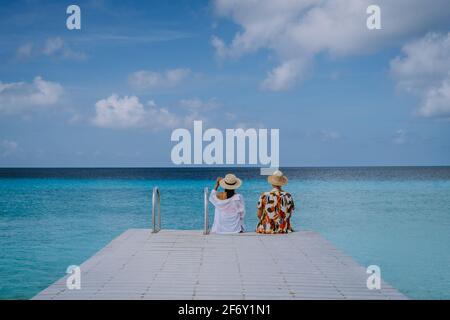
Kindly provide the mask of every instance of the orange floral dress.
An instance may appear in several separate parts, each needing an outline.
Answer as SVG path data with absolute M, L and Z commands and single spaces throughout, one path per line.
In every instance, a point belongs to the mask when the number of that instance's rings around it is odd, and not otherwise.
M 261 195 L 257 204 L 259 220 L 256 230 L 257 233 L 271 234 L 278 233 L 287 233 L 293 231 L 290 223 L 290 219 L 294 211 L 295 207 L 293 199 L 290 193 L 273 188 L 270 192 L 266 192 Z

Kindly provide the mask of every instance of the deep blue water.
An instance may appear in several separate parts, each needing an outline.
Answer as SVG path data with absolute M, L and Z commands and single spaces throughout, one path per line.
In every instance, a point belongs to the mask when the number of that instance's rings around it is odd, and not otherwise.
M 245 197 L 247 212 L 245 221 L 248 229 L 253 229 L 256 224 L 255 205 L 260 192 L 269 189 L 265 177 L 260 176 L 258 169 L 241 168 L 237 169 L 174 168 L 170 169 L 0 169 L 0 299 L 29 298 L 62 276 L 69 265 L 81 263 L 128 228 L 149 228 L 151 223 L 151 189 L 159 185 L 162 195 L 162 227 L 173 229 L 201 229 L 203 225 L 202 200 L 202 189 L 206 186 L 212 187 L 216 176 L 232 171 L 245 181 L 240 191 Z M 423 299 L 450 299 L 450 167 L 372 167 L 368 168 L 287 168 L 283 170 L 290 180 L 286 189 L 293 194 L 297 207 L 293 220 L 294 228 L 317 231 L 365 266 L 376 264 L 381 267 L 382 277 L 409 297 Z

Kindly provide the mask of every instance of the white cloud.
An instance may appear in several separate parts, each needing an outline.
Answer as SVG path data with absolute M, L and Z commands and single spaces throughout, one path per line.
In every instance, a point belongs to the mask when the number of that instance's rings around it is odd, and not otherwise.
M 0 141 L 0 154 L 2 157 L 6 157 L 11 155 L 17 152 L 19 146 L 17 142 L 8 140 L 4 140 Z
M 306 61 L 302 60 L 290 60 L 284 62 L 269 72 L 265 80 L 261 83 L 261 88 L 273 91 L 278 91 L 291 88 L 296 82 L 300 76 L 304 75 L 304 72 L 308 66 L 306 65 Z
M 134 88 L 139 90 L 152 89 L 167 88 L 174 87 L 178 85 L 185 79 L 190 75 L 191 71 L 185 68 L 174 69 L 168 70 L 162 73 L 151 71 L 142 70 L 135 72 L 129 76 L 129 84 Z
M 212 37 L 212 45 L 220 58 L 236 57 L 262 49 L 267 49 L 273 52 L 279 61 L 279 65 L 272 70 L 262 84 L 263 88 L 276 91 L 287 89 L 304 76 L 308 66 L 313 63 L 315 55 L 324 52 L 334 56 L 351 55 L 369 53 L 402 40 L 406 37 L 421 32 L 448 20 L 450 15 L 450 2 L 446 0 L 435 0 L 432 6 L 421 0 L 378 0 L 377 5 L 381 6 L 382 29 L 373 31 L 366 29 L 366 9 L 373 1 L 367 0 L 214 0 L 214 7 L 217 14 L 221 17 L 229 18 L 242 28 L 227 45 L 224 40 L 216 36 Z
M 179 100 L 171 109 L 160 107 L 152 100 L 143 103 L 137 96 L 128 96 L 120 97 L 116 93 L 106 98 L 98 101 L 95 105 L 95 116 L 89 120 L 94 126 L 105 128 L 113 128 L 126 129 L 137 128 L 148 129 L 156 131 L 166 129 L 172 129 L 178 127 L 189 127 L 193 125 L 193 121 L 200 120 L 211 125 L 216 122 L 222 124 L 226 120 L 234 120 L 236 115 L 228 112 L 223 115 L 216 112 L 217 108 L 221 105 L 215 98 L 207 99 L 192 98 Z
M 417 112 L 418 115 L 426 117 L 450 117 L 450 33 L 445 35 L 434 33 L 429 33 L 424 37 L 406 44 L 402 49 L 402 55 L 397 57 L 391 61 L 391 72 L 397 82 L 398 87 L 402 90 L 420 97 L 422 102 Z
M 64 41 L 61 37 L 56 37 L 52 38 L 47 38 L 44 43 L 39 41 L 25 43 L 19 46 L 16 52 L 16 58 L 20 59 L 24 59 L 32 57 L 37 57 L 41 56 L 54 57 L 61 59 L 68 60 L 84 60 L 87 58 L 86 54 L 80 51 L 76 51 L 71 49 Z
M 215 48 L 217 57 L 221 59 L 222 59 L 226 58 L 229 53 L 231 53 L 231 51 L 227 50 L 227 47 L 224 41 L 216 36 L 213 36 L 211 40 L 211 45 Z
M 198 98 L 193 98 L 191 99 L 181 99 L 179 103 L 181 107 L 195 112 L 203 112 L 213 110 L 220 106 L 218 102 L 215 98 L 207 100 L 203 100 Z
M 444 81 L 440 87 L 434 88 L 429 89 L 426 94 L 425 99 L 422 105 L 418 110 L 418 114 L 425 117 L 437 117 L 441 116 L 446 117 L 450 117 L 450 78 Z
M 109 128 L 148 128 L 152 130 L 157 130 L 165 128 L 171 128 L 175 127 L 180 123 L 180 119 L 175 115 L 171 113 L 165 108 L 158 108 L 153 101 L 149 101 L 145 106 L 140 102 L 138 97 L 134 96 L 125 96 L 121 99 L 118 95 L 114 94 L 109 97 L 98 101 L 95 106 L 96 112 L 96 116 L 92 119 L 92 123 L 98 127 Z
M 60 37 L 56 37 L 54 38 L 48 38 L 42 50 L 42 53 L 47 56 L 55 56 L 59 57 L 63 59 L 74 60 L 83 60 L 87 57 L 84 53 L 76 51 L 70 49 Z
M 34 78 L 33 83 L 20 82 L 6 83 L 0 82 L 0 112 L 7 113 L 20 113 L 26 111 L 36 110 L 36 107 L 40 107 L 53 105 L 60 101 L 60 99 L 63 93 L 63 88 L 59 83 L 47 81 L 38 76 Z
M 46 55 L 51 55 L 60 50 L 63 49 L 64 45 L 64 44 L 63 40 L 59 37 L 55 37 L 57 38 L 51 38 L 47 39 L 46 43 L 44 47 L 43 52 Z

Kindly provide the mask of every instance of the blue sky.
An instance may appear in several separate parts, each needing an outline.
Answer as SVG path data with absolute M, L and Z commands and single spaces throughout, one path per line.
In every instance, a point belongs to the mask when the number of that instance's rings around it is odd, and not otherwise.
M 191 126 L 193 120 L 204 120 L 204 127 L 229 128 L 280 128 L 280 161 L 282 166 L 427 165 L 450 165 L 450 3 L 444 0 L 431 3 L 422 0 L 374 1 L 359 0 L 239 1 L 212 1 L 1 1 L 0 11 L 0 166 L 53 166 L 64 167 L 105 166 L 170 166 L 171 136 L 172 129 Z M 372 3 L 380 5 L 382 30 L 367 30 L 365 8 Z M 81 7 L 81 30 L 67 30 L 66 25 L 66 7 L 75 3 Z

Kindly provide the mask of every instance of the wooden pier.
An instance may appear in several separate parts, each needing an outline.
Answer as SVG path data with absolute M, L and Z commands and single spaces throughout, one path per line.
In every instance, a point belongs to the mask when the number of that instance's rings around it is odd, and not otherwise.
M 366 285 L 368 275 L 365 268 L 359 265 L 349 256 L 337 249 L 320 235 L 313 232 L 302 231 L 286 235 L 260 235 L 253 233 L 247 233 L 232 235 L 203 235 L 201 231 L 164 230 L 154 234 L 148 229 L 130 229 L 119 236 L 96 254 L 81 265 L 81 290 L 69 290 L 66 286 L 66 277 L 62 278 L 38 294 L 32 299 L 210 299 L 248 299 L 252 300 L 295 299 L 407 299 L 404 295 L 383 281 L 379 290 L 369 290 Z

